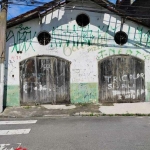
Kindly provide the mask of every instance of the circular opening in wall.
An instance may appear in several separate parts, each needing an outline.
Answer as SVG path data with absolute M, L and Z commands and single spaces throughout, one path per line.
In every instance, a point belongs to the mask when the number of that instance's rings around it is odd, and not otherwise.
M 127 43 L 128 39 L 128 35 L 124 32 L 122 31 L 120 31 L 116 33 L 114 37 L 115 42 L 119 45 L 123 45 Z
M 39 44 L 44 45 L 45 45 L 49 44 L 51 40 L 51 36 L 48 32 L 44 31 L 44 32 L 39 33 L 38 37 L 37 37 Z
M 77 16 L 76 21 L 79 26 L 84 27 L 88 25 L 90 21 L 88 16 L 85 14 L 81 14 Z

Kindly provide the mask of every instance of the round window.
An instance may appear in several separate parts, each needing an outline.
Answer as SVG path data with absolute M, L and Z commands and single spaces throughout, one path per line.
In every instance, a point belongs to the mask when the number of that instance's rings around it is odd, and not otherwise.
M 120 31 L 116 33 L 114 37 L 115 42 L 119 45 L 123 45 L 127 43 L 128 39 L 128 35 L 124 32 L 122 31 Z
M 90 21 L 88 16 L 85 14 L 81 14 L 77 16 L 76 21 L 79 26 L 84 27 L 88 25 Z
M 47 32 L 41 32 L 38 36 L 37 38 L 39 43 L 39 44 L 44 45 L 46 45 L 50 43 L 51 39 L 51 35 Z

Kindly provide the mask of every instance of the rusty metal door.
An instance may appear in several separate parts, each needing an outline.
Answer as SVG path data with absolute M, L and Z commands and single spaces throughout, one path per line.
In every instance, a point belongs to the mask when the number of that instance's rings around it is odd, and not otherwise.
M 21 100 L 21 104 L 40 103 L 40 104 L 51 103 L 69 103 L 70 101 L 70 62 L 66 60 L 60 58 L 49 56 L 40 56 L 36 57 L 33 57 L 21 62 L 20 65 L 20 82 Z
M 116 56 L 111 56 L 104 59 L 98 63 L 99 79 L 99 101 L 102 102 L 140 102 L 145 101 L 145 78 L 144 71 L 145 73 L 144 66 L 144 61 L 135 57 L 134 57 L 127 55 L 118 55 Z

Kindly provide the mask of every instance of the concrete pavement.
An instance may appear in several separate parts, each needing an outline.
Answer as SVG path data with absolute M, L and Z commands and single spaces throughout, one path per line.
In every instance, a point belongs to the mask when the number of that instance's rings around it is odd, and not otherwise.
M 140 103 L 114 103 L 113 106 L 102 106 L 98 109 L 104 114 L 114 114 L 112 115 L 119 114 L 142 114 L 140 115 L 144 114 L 142 115 L 150 114 L 150 102 L 142 102 Z
M 12 107 L 8 107 L 2 112 L 4 113 L 0 113 L 0 117 L 22 118 L 31 117 L 42 117 L 61 116 L 91 116 L 118 115 L 127 115 L 125 116 L 132 115 L 146 115 L 150 116 L 150 102 L 143 102 L 141 103 L 115 103 L 109 104 L 111 103 L 100 104 L 102 103 L 94 104 L 86 104 L 66 105 L 49 105 L 29 106 Z

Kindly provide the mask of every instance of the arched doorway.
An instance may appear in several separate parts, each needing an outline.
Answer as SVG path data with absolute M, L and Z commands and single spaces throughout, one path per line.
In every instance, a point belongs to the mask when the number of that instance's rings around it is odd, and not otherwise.
M 145 68 L 144 61 L 138 58 L 132 56 L 126 55 L 115 55 L 106 58 L 98 62 L 99 82 L 99 101 L 102 102 L 140 102 L 145 101 Z
M 31 104 L 38 103 L 42 104 L 51 103 L 70 103 L 70 62 L 64 59 L 58 57 L 50 56 L 35 56 L 37 57 L 32 57 L 20 62 L 20 86 L 21 104 Z

